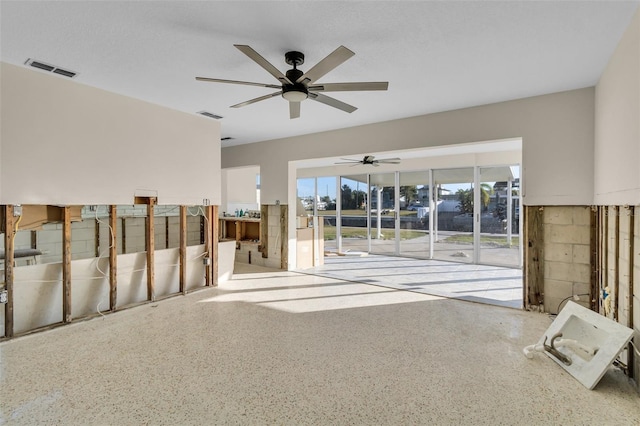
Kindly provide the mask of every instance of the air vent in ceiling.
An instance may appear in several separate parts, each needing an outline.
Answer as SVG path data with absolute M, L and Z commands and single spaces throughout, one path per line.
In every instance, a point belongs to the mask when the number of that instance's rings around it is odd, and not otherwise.
M 197 113 L 207 117 L 215 119 L 221 119 L 224 117 L 205 111 L 200 111 Z
M 78 74 L 75 72 L 71 71 L 52 65 L 39 61 L 29 58 L 25 63 L 25 65 L 40 69 L 48 72 L 52 72 L 66 77 L 73 78 Z
M 222 136 L 221 141 L 226 141 L 235 139 L 232 137 L 223 137 Z

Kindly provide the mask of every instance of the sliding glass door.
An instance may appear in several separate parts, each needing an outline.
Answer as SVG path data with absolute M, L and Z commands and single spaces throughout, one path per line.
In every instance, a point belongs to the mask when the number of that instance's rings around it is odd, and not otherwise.
M 369 251 L 368 243 L 367 210 L 367 174 L 361 175 L 340 176 L 340 220 L 341 252 L 347 252 L 352 251 L 365 253 Z
M 344 253 L 355 252 L 405 256 L 416 258 L 431 258 L 450 261 L 519 267 L 523 263 L 520 234 L 520 169 L 518 165 L 473 167 L 368 174 L 302 179 L 298 179 L 298 214 L 315 214 L 321 218 L 324 225 L 325 249 Z
M 481 200 L 479 250 L 479 263 L 484 263 L 511 266 L 520 266 L 519 203 L 519 166 L 500 166 L 498 167 L 481 167 L 479 175 L 480 180 Z
M 475 200 L 474 185 L 474 167 L 467 168 L 433 170 L 435 206 L 434 211 L 434 243 L 433 258 L 437 259 L 469 263 L 474 263 L 474 232 L 475 228 L 474 211 Z
M 399 179 L 399 193 L 400 209 L 399 213 L 400 229 L 400 255 L 409 257 L 430 258 L 430 245 L 429 222 L 430 215 L 429 208 L 429 175 L 428 171 L 416 171 L 414 172 L 400 172 Z
M 396 197 L 396 173 L 381 173 L 369 175 L 370 183 L 369 193 L 371 201 L 370 218 L 371 230 L 370 234 L 371 244 L 371 252 L 378 254 L 396 255 L 398 251 L 397 247 L 398 239 L 397 227 L 396 222 L 398 201 Z

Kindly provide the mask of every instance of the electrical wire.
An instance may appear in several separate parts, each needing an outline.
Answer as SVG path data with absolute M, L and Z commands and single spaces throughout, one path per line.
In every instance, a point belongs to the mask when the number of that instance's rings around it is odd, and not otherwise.
M 106 225 L 108 227 L 110 234 L 110 242 L 109 246 L 102 251 L 96 259 L 95 263 L 97 271 L 105 278 L 109 278 L 108 277 L 107 273 L 101 270 L 99 265 L 100 261 L 104 256 L 106 252 L 115 246 L 115 237 L 112 226 L 110 224 L 103 221 L 99 219 L 98 214 L 98 208 L 95 211 L 95 218 L 98 223 Z
M 584 293 L 580 294 L 574 294 L 563 299 L 558 305 L 556 312 L 559 313 L 561 305 L 570 299 L 577 297 L 579 298 L 581 296 L 588 296 L 591 294 L 587 293 Z

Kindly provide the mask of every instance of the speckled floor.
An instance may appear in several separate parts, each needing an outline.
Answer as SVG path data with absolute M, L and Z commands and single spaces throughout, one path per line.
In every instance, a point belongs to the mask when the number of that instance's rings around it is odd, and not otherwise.
M 330 425 L 483 424 L 637 425 L 640 421 L 640 399 L 626 377 L 612 368 L 593 391 L 589 391 L 548 358 L 539 354 L 531 361 L 522 355 L 522 347 L 535 342 L 551 322 L 545 315 L 327 278 L 239 265 L 233 280 L 213 288 L 0 343 L 0 424 L 129 425 L 151 424 L 184 425 L 241 424 Z

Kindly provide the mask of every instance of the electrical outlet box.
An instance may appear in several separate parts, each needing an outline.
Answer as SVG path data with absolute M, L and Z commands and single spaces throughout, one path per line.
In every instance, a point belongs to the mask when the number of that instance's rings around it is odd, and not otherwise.
M 205 266 L 209 266 L 211 263 L 211 259 L 208 257 L 204 257 L 203 259 L 203 263 Z
M 0 303 L 2 304 L 6 304 L 8 301 L 8 294 L 6 290 L 2 290 L 1 292 L 0 290 Z
M 15 205 L 14 208 L 13 213 L 15 217 L 19 217 L 22 216 L 22 206 L 20 205 Z

